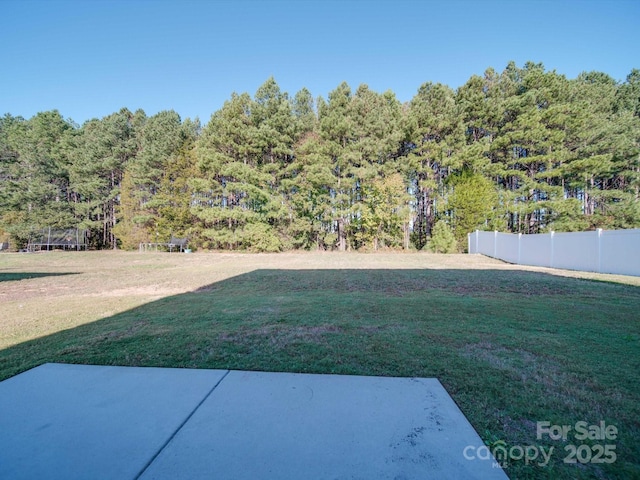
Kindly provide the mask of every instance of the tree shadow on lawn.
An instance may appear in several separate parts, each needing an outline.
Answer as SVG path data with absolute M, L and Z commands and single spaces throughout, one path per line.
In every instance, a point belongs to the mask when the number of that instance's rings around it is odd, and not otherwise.
M 81 273 L 79 272 L 15 272 L 0 272 L 0 282 L 5 282 L 18 281 L 22 280 L 53 276 L 57 276 L 76 275 Z
M 167 297 L 88 324 L 0 350 L 0 380 L 46 362 L 249 370 L 438 378 L 484 438 L 502 438 L 510 445 L 541 444 L 535 437 L 536 421 L 570 425 L 583 420 L 595 425 L 603 419 L 619 428 L 618 458 L 640 459 L 640 447 L 633 439 L 640 435 L 640 326 L 640 288 L 517 270 L 256 270 L 184 294 Z M 603 468 L 626 473 L 640 471 L 636 460 L 619 460 L 614 466 L 584 465 L 596 475 Z

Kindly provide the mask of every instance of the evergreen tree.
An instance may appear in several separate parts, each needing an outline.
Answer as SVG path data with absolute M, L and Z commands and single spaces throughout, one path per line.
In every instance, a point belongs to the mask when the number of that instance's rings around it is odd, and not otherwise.
M 162 179 L 167 169 L 168 163 L 175 157 L 185 141 L 185 137 L 179 115 L 172 111 L 163 111 L 147 119 L 142 112 L 136 112 L 138 126 L 135 130 L 134 142 L 136 146 L 135 156 L 126 164 L 121 187 L 121 206 L 118 212 L 118 224 L 113 231 L 125 248 L 134 248 L 141 242 L 149 242 L 159 234 L 157 227 L 160 215 L 159 210 L 161 205 L 156 200 Z M 168 241 L 168 236 L 163 232 L 160 241 Z
M 6 115 L 2 120 L 1 134 L 0 193 L 2 200 L 0 215 L 3 223 L 2 228 L 11 234 L 15 241 L 23 247 L 34 232 L 47 227 L 66 228 L 74 226 L 74 218 L 68 202 L 72 195 L 69 182 L 70 147 L 73 143 L 74 125 L 63 119 L 59 111 L 40 112 L 28 121 Z
M 429 252 L 438 253 L 448 254 L 455 253 L 458 251 L 458 242 L 457 242 L 452 229 L 446 221 L 441 219 L 435 223 L 428 245 Z
M 506 112 L 505 116 L 507 121 L 501 126 L 495 140 L 491 143 L 491 149 L 500 166 L 497 172 L 502 182 L 508 187 L 507 210 L 510 215 L 509 224 L 512 230 L 527 233 L 539 233 L 553 219 L 552 214 L 564 200 L 564 192 L 561 186 L 556 185 L 557 174 L 554 170 L 566 161 L 569 152 L 565 147 L 566 125 L 567 118 L 565 112 L 566 108 L 564 96 L 567 88 L 566 79 L 553 72 L 546 72 L 541 64 L 528 63 L 518 74 L 519 87 L 516 94 L 505 100 Z
M 415 246 L 419 249 L 424 247 L 433 227 L 436 216 L 436 202 L 442 191 L 442 184 L 449 171 L 456 149 L 460 149 L 463 138 L 462 124 L 453 91 L 449 87 L 439 84 L 426 83 L 420 87 L 416 96 L 411 100 L 405 122 L 407 153 L 407 172 L 411 182 L 410 186 L 415 198 L 415 217 L 413 223 L 413 238 Z
M 270 140 L 265 132 L 272 128 L 264 123 L 283 108 L 277 99 L 270 99 L 271 95 L 278 96 L 274 84 L 269 81 L 267 86 L 259 92 L 260 106 L 255 103 L 248 94 L 232 95 L 231 100 L 226 102 L 222 109 L 214 114 L 202 134 L 197 145 L 198 165 L 204 181 L 193 183 L 195 203 L 192 213 L 204 223 L 203 235 L 209 240 L 209 245 L 215 248 L 238 248 L 280 250 L 281 243 L 276 230 L 268 223 L 270 219 L 277 218 L 274 212 L 276 205 L 272 198 L 277 194 L 277 185 L 274 175 L 278 170 L 278 160 L 287 155 L 284 143 L 279 143 L 275 137 Z M 256 227 L 261 222 L 267 227 Z M 256 239 L 260 239 L 259 245 L 255 244 Z
M 305 87 L 295 94 L 292 104 L 292 111 L 294 118 L 294 142 L 298 142 L 308 133 L 315 131 L 317 124 L 317 117 L 314 106 L 314 100 L 312 95 Z
M 134 116 L 128 109 L 123 109 L 100 120 L 96 119 L 86 122 L 79 133 L 73 161 L 70 167 L 70 178 L 75 197 L 73 205 L 79 226 L 89 230 L 90 242 L 97 247 L 116 248 L 118 244 L 113 230 L 117 222 L 117 213 L 121 184 L 126 165 L 135 155 L 135 134 L 132 124 Z
M 477 229 L 485 230 L 491 227 L 490 220 L 493 216 L 498 204 L 498 197 L 495 184 L 481 174 L 474 173 L 469 170 L 464 170 L 459 174 L 454 175 L 448 178 L 447 185 L 452 191 L 447 197 L 446 206 L 450 216 L 456 242 L 460 245 L 465 245 L 467 234 Z
M 407 193 L 406 184 L 399 172 L 387 176 L 374 178 L 363 186 L 363 199 L 359 221 L 362 228 L 355 234 L 360 244 L 365 246 L 369 245 L 375 251 L 381 247 L 396 248 L 408 248 L 408 222 L 410 213 L 409 204 L 410 197 Z
M 330 172 L 329 184 L 325 186 L 329 192 L 331 223 L 331 231 L 337 235 L 337 246 L 339 251 L 346 251 L 349 244 L 348 233 L 349 224 L 355 213 L 353 204 L 358 186 L 354 170 L 356 166 L 352 161 L 358 154 L 353 152 L 353 144 L 356 136 L 354 123 L 350 110 L 352 94 L 348 84 L 344 83 L 328 94 L 328 102 L 319 105 L 319 133 L 320 147 L 316 157 L 320 164 L 327 166 Z
M 625 192 L 620 187 L 620 174 L 626 167 L 627 159 L 623 151 L 627 133 L 624 126 L 623 115 L 614 113 L 617 86 L 613 78 L 599 72 L 582 73 L 573 83 L 572 109 L 570 150 L 572 154 L 570 161 L 564 166 L 563 175 L 567 196 L 574 199 L 581 204 L 581 210 L 577 212 L 576 216 L 579 229 L 604 227 L 611 228 L 616 224 L 617 211 L 624 203 Z
M 140 241 L 165 241 L 170 235 L 190 236 L 193 246 L 272 252 L 294 248 L 347 250 L 408 247 L 410 235 L 419 250 L 451 230 L 459 245 L 464 245 L 467 232 L 482 228 L 528 233 L 593 229 L 640 227 L 640 71 L 635 68 L 621 84 L 603 72 L 586 72 L 571 80 L 530 61 L 521 68 L 511 61 L 500 74 L 491 68 L 469 80 L 455 92 L 442 84 L 424 83 L 410 102 L 402 106 L 392 92 L 377 93 L 362 84 L 354 93 L 346 82 L 316 102 L 306 88 L 290 98 L 271 77 L 253 95 L 234 93 L 203 129 L 197 120 L 183 122 L 175 111 L 165 111 L 148 118 L 143 111 L 122 110 L 101 119 L 93 119 L 79 127 L 56 111 L 42 112 L 27 120 L 7 114 L 0 119 L 0 236 L 11 235 L 11 242 L 24 246 L 34 231 L 45 227 L 89 229 L 91 246 L 102 248 L 135 248 Z
M 380 94 L 372 91 L 365 85 L 361 85 L 352 99 L 350 108 L 354 124 L 355 137 L 351 146 L 353 154 L 353 173 L 356 179 L 356 188 L 352 202 L 354 217 L 350 223 L 353 248 L 358 248 L 364 243 L 371 243 L 374 249 L 383 244 L 401 246 L 403 241 L 403 233 L 407 227 L 409 220 L 404 208 L 407 203 L 406 190 L 402 177 L 398 173 L 398 161 L 402 136 L 401 123 L 401 107 L 394 94 L 390 91 Z
M 194 147 L 200 131 L 200 124 L 198 120 L 193 121 L 186 119 L 182 126 L 182 135 L 183 141 L 180 148 L 169 160 L 165 166 L 160 184 L 159 190 L 153 200 L 158 210 L 158 219 L 156 225 L 160 238 L 168 238 L 169 236 L 186 237 L 197 239 L 200 233 L 197 227 L 197 222 L 191 211 L 191 204 L 193 193 L 192 181 L 197 175 L 197 161 Z

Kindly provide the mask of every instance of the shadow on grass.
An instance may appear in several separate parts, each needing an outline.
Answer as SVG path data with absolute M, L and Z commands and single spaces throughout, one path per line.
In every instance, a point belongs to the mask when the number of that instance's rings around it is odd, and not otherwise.
M 0 272 L 0 282 L 5 282 L 18 281 L 27 279 L 31 279 L 44 277 L 55 276 L 77 275 L 80 272 L 64 272 L 60 273 L 40 272 Z
M 536 421 L 549 421 L 553 424 L 572 425 L 581 420 L 594 425 L 603 420 L 616 426 L 621 433 L 617 445 L 618 461 L 612 465 L 590 464 L 580 466 L 589 476 L 632 476 L 639 474 L 640 432 L 640 288 L 515 270 L 353 270 L 256 270 L 191 292 L 164 298 L 116 315 L 8 348 L 0 351 L 0 380 L 46 362 L 252 370 L 391 376 L 438 377 L 484 439 L 502 439 L 509 445 L 542 444 L 536 437 Z M 553 467 L 546 470 L 520 463 L 507 473 L 536 478 L 573 478 L 578 470 L 564 464 L 559 454 Z

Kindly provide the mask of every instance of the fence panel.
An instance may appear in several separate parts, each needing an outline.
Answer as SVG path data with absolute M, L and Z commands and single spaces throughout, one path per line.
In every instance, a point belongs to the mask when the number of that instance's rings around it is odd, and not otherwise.
M 551 266 L 555 268 L 559 268 L 573 270 L 580 270 L 597 272 L 599 263 L 598 253 L 599 249 L 599 231 L 590 231 L 588 232 L 579 232 L 557 233 L 553 233 L 553 256 Z
M 640 229 L 625 230 L 576 232 L 522 235 L 477 231 L 469 234 L 469 252 L 481 254 L 518 264 L 597 272 L 640 276 Z
M 519 263 L 527 265 L 550 267 L 552 259 L 551 257 L 552 249 L 552 239 L 550 234 L 537 234 L 535 235 L 521 235 L 520 237 L 521 245 L 520 246 L 521 254 Z
M 477 244 L 478 248 L 478 253 L 490 252 L 491 253 L 484 253 L 489 256 L 494 256 L 495 250 L 495 236 L 494 232 L 477 232 L 479 236 Z
M 502 259 L 511 263 L 519 263 L 519 235 L 508 234 L 504 233 L 495 233 L 496 251 L 500 253 Z
M 640 276 L 640 229 L 631 229 L 629 230 L 624 230 L 602 231 L 601 237 L 600 256 L 600 271 L 604 273 L 616 273 L 620 274 Z

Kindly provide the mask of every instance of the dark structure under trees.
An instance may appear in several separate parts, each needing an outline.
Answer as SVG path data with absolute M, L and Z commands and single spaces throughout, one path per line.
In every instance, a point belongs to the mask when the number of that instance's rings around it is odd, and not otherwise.
M 87 234 L 86 230 L 81 230 L 76 228 L 66 229 L 53 229 L 49 227 L 41 230 L 34 234 L 29 240 L 27 247 L 27 251 L 36 251 L 57 249 L 70 250 L 75 250 L 79 251 L 83 249 L 87 250 Z

